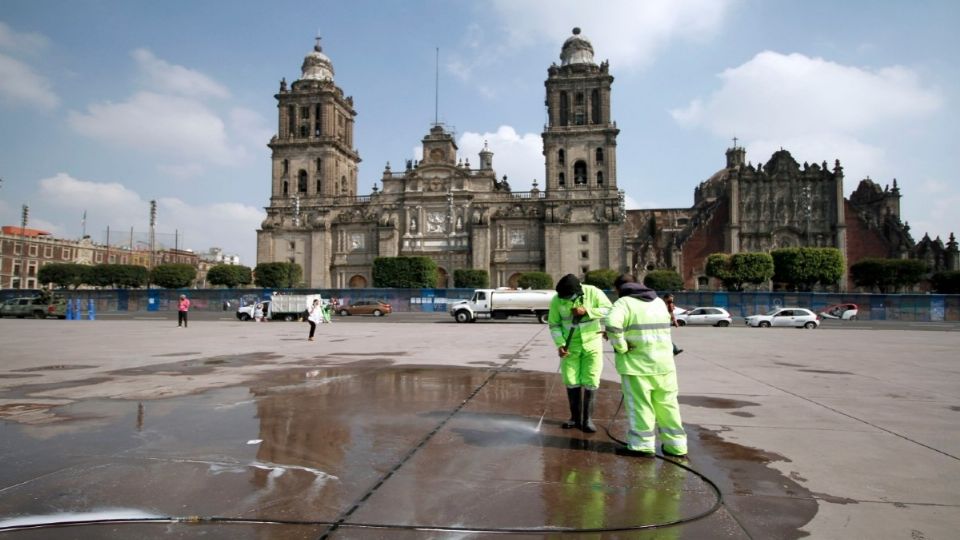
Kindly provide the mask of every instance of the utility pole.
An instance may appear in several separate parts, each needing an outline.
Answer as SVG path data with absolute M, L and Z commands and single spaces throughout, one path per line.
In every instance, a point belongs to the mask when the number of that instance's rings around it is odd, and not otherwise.
M 150 200 L 150 266 L 151 270 L 156 264 L 155 259 L 156 254 L 155 243 L 155 233 L 157 213 L 157 207 L 156 200 Z
M 26 255 L 27 249 L 25 231 L 28 222 L 29 212 L 29 207 L 25 203 L 22 207 L 21 238 L 21 255 L 20 278 L 20 289 L 26 289 Z

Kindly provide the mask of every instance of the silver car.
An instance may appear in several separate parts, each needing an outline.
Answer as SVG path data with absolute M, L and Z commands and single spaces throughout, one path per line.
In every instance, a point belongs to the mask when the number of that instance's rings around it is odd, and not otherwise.
M 732 319 L 731 315 L 726 309 L 718 307 L 697 307 L 683 313 L 675 316 L 678 326 L 693 325 L 706 325 L 724 327 L 730 326 Z
M 809 310 L 802 308 L 796 308 L 790 307 L 775 309 L 765 314 L 746 317 L 746 324 L 752 327 L 792 327 L 812 329 L 818 327 L 820 323 L 818 316 Z

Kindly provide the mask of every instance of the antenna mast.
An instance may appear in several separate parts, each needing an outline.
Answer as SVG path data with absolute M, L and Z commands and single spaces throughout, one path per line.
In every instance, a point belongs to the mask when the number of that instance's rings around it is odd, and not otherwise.
M 435 120 L 434 124 L 437 125 L 439 124 L 438 117 L 438 110 L 439 88 L 439 47 L 436 48 L 435 79 Z

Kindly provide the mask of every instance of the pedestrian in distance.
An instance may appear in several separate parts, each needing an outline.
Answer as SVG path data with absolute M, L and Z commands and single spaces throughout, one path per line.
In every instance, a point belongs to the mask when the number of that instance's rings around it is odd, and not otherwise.
M 625 273 L 614 281 L 619 298 L 613 305 L 606 320 L 606 333 L 615 353 L 616 368 L 621 377 L 621 384 L 628 421 L 627 449 L 618 449 L 619 454 L 654 458 L 656 447 L 656 433 L 659 432 L 663 455 L 683 458 L 687 453 L 687 441 L 680 414 L 678 399 L 678 385 L 671 339 L 671 319 L 665 302 L 656 296 L 656 292 L 639 283 L 631 276 Z
M 674 311 L 675 307 L 673 294 L 667 293 L 662 296 L 662 298 L 669 312 L 671 321 L 671 327 L 679 327 Z M 672 345 L 674 356 L 678 355 L 684 351 L 680 349 L 675 342 Z
M 322 304 L 320 299 L 314 299 L 312 304 L 308 310 L 308 314 L 307 321 L 310 326 L 308 341 L 314 341 L 314 337 L 317 324 L 322 323 L 324 317 Z
M 264 315 L 263 306 L 261 302 L 256 302 L 254 309 L 254 322 L 262 322 Z
M 179 295 L 178 310 L 178 327 L 186 328 L 188 321 L 188 313 L 190 305 L 190 302 L 184 294 Z
M 581 284 L 576 276 L 569 274 L 560 279 L 556 287 L 557 294 L 551 301 L 548 313 L 548 323 L 552 339 L 557 347 L 561 363 L 560 370 L 566 389 L 571 418 L 561 426 L 565 429 L 579 428 L 586 433 L 597 432 L 592 417 L 603 365 L 603 354 L 602 323 L 612 305 L 603 291 L 591 285 Z

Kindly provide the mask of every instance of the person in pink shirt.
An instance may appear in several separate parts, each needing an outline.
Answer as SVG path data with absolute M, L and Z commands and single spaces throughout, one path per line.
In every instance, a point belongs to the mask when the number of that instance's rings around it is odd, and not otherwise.
M 186 328 L 187 326 L 188 313 L 190 302 L 185 295 L 181 294 L 179 298 L 178 309 L 178 327 L 182 327 Z

